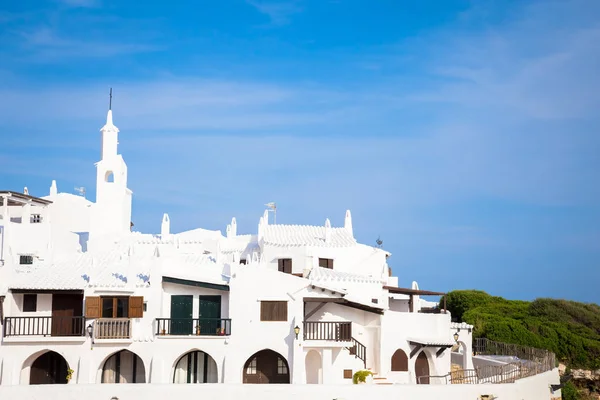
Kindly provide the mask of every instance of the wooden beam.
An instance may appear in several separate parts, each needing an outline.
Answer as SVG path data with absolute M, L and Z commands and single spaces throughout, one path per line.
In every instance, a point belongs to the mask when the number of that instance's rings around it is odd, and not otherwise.
M 171 283 L 190 286 L 197 287 L 201 287 L 225 291 L 229 291 L 229 287 L 228 285 L 208 283 L 208 282 L 195 281 L 164 276 L 163 275 L 162 282 L 165 283 Z
M 304 320 L 306 321 L 307 320 L 319 310 L 327 304 L 323 302 L 316 306 L 314 309 L 304 316 Z
M 445 347 L 441 347 L 436 353 L 436 358 L 439 358 L 444 352 L 447 348 Z
M 417 344 L 413 350 L 411 351 L 410 356 L 411 360 L 422 348 L 426 347 L 422 344 Z

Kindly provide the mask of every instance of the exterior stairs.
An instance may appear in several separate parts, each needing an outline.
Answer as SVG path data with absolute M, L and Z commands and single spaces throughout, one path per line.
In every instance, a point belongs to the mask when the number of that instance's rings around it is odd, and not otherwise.
M 380 385 L 393 385 L 394 383 L 386 379 L 388 378 L 380 376 L 379 375 L 377 372 L 372 372 L 373 376 L 373 384 Z M 370 371 L 371 371 L 370 367 L 369 370 Z
M 366 348 L 363 344 L 358 341 L 353 337 L 351 337 L 352 345 L 352 346 L 347 348 L 349 351 L 350 355 L 353 355 L 357 358 L 361 359 L 363 362 L 365 369 L 366 367 Z

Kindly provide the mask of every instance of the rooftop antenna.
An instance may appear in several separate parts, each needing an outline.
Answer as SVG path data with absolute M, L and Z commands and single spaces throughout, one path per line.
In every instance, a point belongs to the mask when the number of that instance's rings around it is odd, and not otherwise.
M 83 187 L 75 187 L 74 190 L 79 193 L 79 195 L 83 196 L 85 198 L 86 191 L 85 187 L 81 186 Z
M 112 88 L 110 88 L 109 97 L 109 110 L 113 109 L 112 108 Z
M 380 239 L 379 235 L 376 241 L 378 249 L 379 248 L 381 248 L 383 243 L 384 242 Z
M 276 224 L 276 203 L 274 202 L 270 202 L 266 204 L 265 205 L 269 210 L 270 211 L 274 213 L 274 224 Z

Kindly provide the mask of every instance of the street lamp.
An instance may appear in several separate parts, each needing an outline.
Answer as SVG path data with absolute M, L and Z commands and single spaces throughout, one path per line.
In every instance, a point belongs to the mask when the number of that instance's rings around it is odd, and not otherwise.
M 459 335 L 458 331 L 454 333 L 453 337 L 456 343 L 458 343 Z
M 296 325 L 294 328 L 295 338 L 298 339 L 298 335 L 300 331 L 300 328 Z

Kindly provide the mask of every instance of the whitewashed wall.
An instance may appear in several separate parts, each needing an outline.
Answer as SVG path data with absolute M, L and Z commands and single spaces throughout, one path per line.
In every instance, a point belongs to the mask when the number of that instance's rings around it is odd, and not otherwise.
M 138 399 L 153 400 L 193 398 L 243 399 L 278 400 L 282 399 L 315 400 L 330 400 L 334 398 L 346 400 L 363 400 L 371 398 L 391 399 L 452 400 L 477 399 L 479 395 L 490 394 L 502 400 L 543 400 L 560 399 L 560 391 L 554 394 L 550 393 L 549 384 L 559 382 L 558 369 L 546 373 L 520 380 L 513 384 L 491 385 L 293 385 L 241 385 L 225 384 L 183 385 L 131 384 L 109 385 L 53 385 L 0 387 L 0 398 L 5 399 L 33 400 L 46 399 L 79 400 L 107 400 L 114 398 L 121 400 L 133 400 Z

